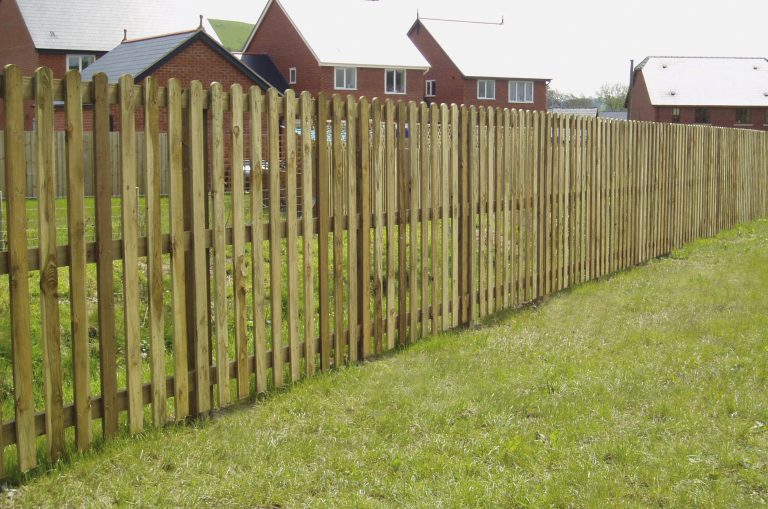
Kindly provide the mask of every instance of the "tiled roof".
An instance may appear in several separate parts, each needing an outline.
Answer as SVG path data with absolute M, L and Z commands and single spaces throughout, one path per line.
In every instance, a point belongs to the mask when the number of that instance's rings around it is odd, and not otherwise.
M 641 71 L 647 87 L 651 103 L 656 106 L 729 106 L 768 107 L 768 62 L 765 58 L 721 57 L 675 57 L 653 56 L 647 58 L 636 67 L 636 71 Z
M 107 53 L 83 71 L 81 76 L 85 80 L 91 80 L 95 73 L 106 73 L 110 82 L 117 82 L 120 76 L 126 74 L 138 77 L 155 64 L 197 34 L 197 30 L 187 32 L 133 41 L 129 41 L 122 43 Z
M 203 28 L 218 42 L 217 35 L 208 22 L 207 16 L 226 19 L 239 19 L 243 21 L 253 21 L 259 12 L 250 12 L 237 0 L 220 0 L 204 3 L 200 0 L 16 0 L 36 48 L 40 49 L 94 51 L 109 51 L 122 41 L 125 28 L 129 39 L 137 39 L 186 30 L 199 25 L 199 16 L 204 15 Z
M 82 72 L 82 78 L 87 81 L 92 79 L 93 75 L 97 73 L 106 73 L 110 82 L 117 82 L 120 76 L 126 74 L 131 75 L 138 80 L 142 79 L 163 62 L 195 39 L 199 39 L 208 44 L 252 79 L 265 90 L 271 84 L 252 69 L 244 65 L 203 31 L 199 30 L 185 32 L 154 37 L 131 41 L 125 41 L 101 57 Z
M 599 117 L 604 118 L 608 118 L 618 120 L 628 120 L 628 111 L 604 111 L 599 113 Z
M 261 76 L 280 92 L 284 93 L 289 86 L 285 78 L 280 72 L 270 57 L 266 55 L 242 54 L 240 61 Z
M 598 108 L 552 108 L 548 110 L 551 113 L 555 113 L 569 115 L 574 115 L 594 117 L 598 116 Z

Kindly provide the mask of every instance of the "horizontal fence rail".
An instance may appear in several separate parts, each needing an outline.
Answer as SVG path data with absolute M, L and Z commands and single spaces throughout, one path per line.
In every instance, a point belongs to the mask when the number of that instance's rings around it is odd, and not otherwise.
M 138 86 L 126 75 L 114 86 L 101 74 L 86 84 L 74 70 L 58 81 L 43 67 L 29 79 L 9 65 L 0 79 L 3 117 L 3 188 L 0 226 L 0 305 L 10 310 L 0 327 L 4 385 L 0 387 L 0 467 L 19 473 L 62 457 L 71 441 L 78 450 L 90 449 L 95 440 L 202 415 L 305 377 L 375 356 L 434 333 L 475 322 L 499 310 L 521 306 L 558 291 L 662 256 L 687 242 L 765 215 L 768 210 L 768 134 L 755 131 L 610 120 L 515 110 L 293 94 L 192 83 L 185 89 L 173 78 L 162 88 L 150 77 Z M 33 106 L 36 129 L 25 133 L 24 114 Z M 245 160 L 264 176 L 246 183 Z M 65 131 L 55 132 L 55 115 L 64 115 Z

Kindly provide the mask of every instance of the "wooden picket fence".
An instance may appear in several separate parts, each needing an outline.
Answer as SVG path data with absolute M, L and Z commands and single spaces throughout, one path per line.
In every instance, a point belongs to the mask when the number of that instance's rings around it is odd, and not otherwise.
M 0 449 L 14 449 L 19 472 L 34 468 L 41 457 L 62 458 L 71 427 L 77 449 L 88 450 L 97 436 L 114 437 L 123 427 L 130 433 L 197 416 L 317 373 L 366 359 L 431 334 L 475 322 L 498 310 L 520 306 L 568 287 L 645 262 L 697 238 L 767 214 L 768 208 L 768 134 L 756 131 L 617 121 L 502 109 L 410 103 L 262 91 L 194 82 L 185 90 L 175 79 L 162 88 L 150 77 L 138 86 L 128 76 L 111 86 L 103 74 L 84 84 L 75 71 L 56 81 L 47 68 L 26 79 L 15 66 L 7 66 L 0 82 L 5 119 L 8 249 L 0 254 L 0 275 L 9 275 L 13 380 L 13 418 L 0 425 Z M 25 100 L 35 102 L 40 247 L 28 249 L 23 111 Z M 53 101 L 64 101 L 67 122 L 66 143 L 68 244 L 56 244 Z M 285 167 L 286 204 L 273 199 L 265 210 L 260 178 L 246 194 L 241 172 L 233 172 L 231 194 L 224 187 L 224 150 L 231 150 L 233 168 L 241 167 L 243 158 L 269 162 L 269 191 L 279 193 L 281 165 Z M 97 239 L 89 244 L 84 238 L 83 104 L 92 115 Z M 136 226 L 138 165 L 135 118 L 143 112 L 148 231 L 141 239 Z M 122 217 L 120 240 L 114 240 L 110 215 L 113 161 L 119 161 Z M 119 107 L 119 154 L 112 151 L 108 124 L 110 108 Z M 168 208 L 162 209 L 159 176 L 162 165 L 169 167 Z M 43 376 L 33 375 L 33 343 L 43 346 Z M 71 350 L 62 342 L 62 310 L 68 309 Z M 167 152 L 160 151 L 160 118 L 167 122 Z M 40 309 L 39 334 L 33 334 L 29 310 Z M 59 270 L 69 275 L 68 292 L 59 294 Z M 40 286 L 40 303 L 30 300 L 31 284 Z M 299 186 L 308 205 L 299 216 Z M 72 373 L 64 373 L 62 357 L 71 358 Z M 95 278 L 96 296 L 87 294 L 88 282 Z M 98 331 L 91 344 L 88 330 Z
M 36 131 L 27 131 L 24 135 L 24 144 L 26 171 L 26 198 L 37 198 L 39 181 L 37 156 L 38 156 Z M 67 170 L 66 133 L 62 131 L 54 131 L 55 162 L 54 193 L 56 198 L 65 198 L 67 194 Z M 94 156 L 93 136 L 91 132 L 83 132 L 83 166 L 84 180 L 83 184 L 85 196 L 95 196 L 94 181 Z M 146 180 L 146 173 L 142 166 L 145 159 L 143 152 L 145 144 L 143 138 L 144 132 L 137 132 L 137 153 L 138 173 L 137 186 L 141 195 L 145 194 L 147 185 Z M 167 146 L 167 133 L 161 133 L 160 139 L 161 161 L 161 194 L 167 195 L 169 187 L 169 180 Z M 119 159 L 115 158 L 112 161 L 112 190 L 113 196 L 121 196 Z M 4 132 L 0 130 L 0 192 L 7 194 L 3 170 L 5 165 L 4 140 Z M 112 153 L 119 153 L 119 132 L 110 132 L 110 149 Z

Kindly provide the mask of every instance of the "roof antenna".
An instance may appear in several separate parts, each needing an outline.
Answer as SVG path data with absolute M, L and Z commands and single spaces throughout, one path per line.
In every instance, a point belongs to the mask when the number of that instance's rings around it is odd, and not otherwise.
M 127 29 L 124 29 L 124 33 L 123 42 L 126 42 L 127 40 Z
M 199 23 L 198 30 L 204 30 L 203 25 L 203 16 L 201 13 L 199 16 Z

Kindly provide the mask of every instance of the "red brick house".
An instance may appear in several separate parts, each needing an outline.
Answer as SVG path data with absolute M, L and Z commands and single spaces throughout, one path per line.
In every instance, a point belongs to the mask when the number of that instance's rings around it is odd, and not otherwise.
M 83 71 L 100 57 L 117 46 L 127 33 L 128 38 L 135 39 L 181 31 L 197 25 L 199 14 L 190 10 L 184 0 L 168 0 L 161 2 L 150 0 L 101 0 L 97 1 L 81 0 L 0 0 L 0 74 L 5 65 L 12 64 L 20 66 L 24 75 L 32 75 L 36 68 L 43 66 L 51 68 L 55 78 L 63 78 L 68 69 Z M 25 112 L 25 129 L 32 129 L 33 108 L 29 106 Z M 217 37 L 205 17 L 202 24 L 211 36 L 218 42 Z
M 660 57 L 650 56 L 632 70 L 627 103 L 630 120 L 693 124 L 768 130 L 768 61 L 764 58 L 682 57 Z
M 404 33 L 397 28 L 398 24 L 385 21 L 394 12 L 383 2 L 370 2 L 359 0 L 310 1 L 294 0 L 269 0 L 259 18 L 245 47 L 243 60 L 247 61 L 248 55 L 268 55 L 291 87 L 298 92 L 307 91 L 315 95 L 321 92 L 409 100 L 421 100 L 424 93 L 424 75 L 430 65 Z
M 0 0 L 0 68 L 7 64 L 18 64 L 26 75 L 31 75 L 38 66 L 46 66 L 53 70 L 55 78 L 61 78 L 68 69 L 83 70 L 102 55 L 120 43 L 126 30 L 128 38 L 136 39 L 180 31 L 197 25 L 199 13 L 183 8 L 186 4 L 181 0 L 170 0 L 162 2 L 147 0 L 101 0 L 97 1 L 77 0 Z M 213 38 L 218 39 L 205 18 L 204 27 Z
M 491 106 L 546 111 L 548 78 L 543 78 L 537 64 L 522 62 L 512 49 L 511 34 L 503 24 L 494 24 L 424 18 L 418 18 L 408 32 L 408 36 L 426 58 L 430 65 L 426 78 L 424 95 L 427 100 L 442 103 L 473 104 L 481 106 Z

